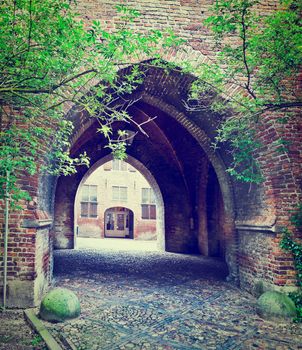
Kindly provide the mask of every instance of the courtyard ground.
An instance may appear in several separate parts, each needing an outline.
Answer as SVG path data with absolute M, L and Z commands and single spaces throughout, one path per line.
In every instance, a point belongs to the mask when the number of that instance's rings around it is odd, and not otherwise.
M 225 281 L 227 269 L 224 263 L 220 260 L 182 254 L 162 253 L 150 250 L 145 251 L 125 249 L 125 251 L 108 246 L 101 251 L 85 249 L 78 250 L 56 251 L 55 256 L 54 276 L 56 286 L 69 288 L 77 294 L 81 301 L 82 313 L 78 319 L 61 324 L 45 323 L 56 339 L 65 338 L 79 350 L 149 349 L 153 350 L 232 349 L 241 350 L 252 349 L 302 349 L 302 326 L 293 324 L 276 324 L 262 320 L 255 312 L 255 298 Z
M 152 248 L 150 242 L 144 252 L 141 242 L 131 247 L 131 241 L 123 249 L 117 245 L 118 241 L 94 242 L 82 241 L 81 249 L 55 251 L 54 285 L 69 288 L 77 294 L 81 303 L 82 313 L 79 318 L 63 323 L 55 324 L 44 322 L 47 328 L 64 349 L 89 350 L 123 350 L 130 349 L 153 350 L 191 350 L 258 349 L 279 350 L 302 349 L 302 326 L 294 324 L 277 324 L 262 320 L 255 312 L 255 298 L 226 281 L 227 269 L 224 263 L 220 260 L 182 254 L 161 253 Z M 17 324 L 13 317 L 0 325 L 0 349 L 25 349 L 43 349 L 44 345 L 25 323 L 21 313 L 17 313 Z M 102 250 L 90 249 L 91 244 L 96 248 L 103 243 Z

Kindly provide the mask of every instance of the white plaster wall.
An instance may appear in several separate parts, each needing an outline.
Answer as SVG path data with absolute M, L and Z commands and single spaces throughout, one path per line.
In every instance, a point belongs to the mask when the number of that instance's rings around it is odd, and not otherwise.
M 150 184 L 140 172 L 127 163 L 127 170 L 113 170 L 111 165 L 111 170 L 105 170 L 110 162 L 112 166 L 112 160 L 98 167 L 94 172 L 92 172 L 85 181 L 81 183 L 76 205 L 77 207 L 77 220 L 78 232 L 80 236 L 86 236 L 101 237 L 104 230 L 104 214 L 106 209 L 114 207 L 124 207 L 132 210 L 134 217 L 134 236 L 136 237 L 137 232 L 135 231 L 144 226 L 145 228 L 144 233 L 139 235 L 141 239 L 156 239 L 156 220 L 141 219 L 142 188 L 151 188 Z M 98 217 L 96 218 L 80 218 L 80 206 L 82 195 L 82 191 L 83 185 L 97 185 Z M 112 199 L 112 187 L 114 186 L 127 187 L 127 201 L 115 200 Z

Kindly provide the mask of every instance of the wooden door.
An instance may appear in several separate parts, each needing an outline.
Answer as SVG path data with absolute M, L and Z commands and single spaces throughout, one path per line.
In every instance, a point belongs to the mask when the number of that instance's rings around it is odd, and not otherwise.
M 129 237 L 129 212 L 130 211 L 125 208 L 110 208 L 112 209 L 108 209 L 105 213 L 105 237 L 109 237 L 124 238 Z

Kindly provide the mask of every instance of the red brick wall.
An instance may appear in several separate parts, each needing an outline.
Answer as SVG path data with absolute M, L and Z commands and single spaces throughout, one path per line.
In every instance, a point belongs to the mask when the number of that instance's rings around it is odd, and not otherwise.
M 278 121 L 286 115 L 281 113 L 267 114 L 260 134 L 260 138 L 265 146 L 263 148 L 263 152 L 259 158 L 264 170 L 266 176 L 265 187 L 266 200 L 275 208 L 277 235 L 272 244 L 273 246 L 272 267 L 276 274 L 274 278 L 274 283 L 278 285 L 283 285 L 293 281 L 293 268 L 289 261 L 289 257 L 280 250 L 279 245 L 282 229 L 283 227 L 290 226 L 289 219 L 295 206 L 302 200 L 301 190 L 302 180 L 302 127 L 301 120 L 297 113 L 296 117 L 292 116 L 285 125 Z M 279 138 L 286 142 L 284 147 L 276 142 Z
M 52 257 L 50 253 L 51 249 L 50 245 L 49 224 L 52 222 L 48 220 L 47 214 L 36 209 L 32 202 L 28 203 L 22 202 L 23 211 L 12 212 L 9 216 L 8 255 L 8 262 L 7 275 L 8 279 L 7 298 L 7 305 L 13 307 L 28 307 L 36 305 L 48 284 L 51 272 L 50 267 Z M 4 228 L 3 224 L 1 231 L 0 238 L 1 242 L 0 251 L 0 259 L 1 267 L 3 267 L 2 263 L 4 248 L 3 238 Z M 25 185 L 31 184 L 30 192 L 33 194 L 37 192 L 32 187 L 33 182 L 29 181 Z M 3 212 L 1 208 L 0 215 L 0 219 L 1 225 L 4 221 Z M 0 273 L 1 283 L 3 280 L 3 268 L 1 268 Z M 18 281 L 18 287 L 16 287 L 16 281 Z M 22 180 L 24 184 L 26 180 Z

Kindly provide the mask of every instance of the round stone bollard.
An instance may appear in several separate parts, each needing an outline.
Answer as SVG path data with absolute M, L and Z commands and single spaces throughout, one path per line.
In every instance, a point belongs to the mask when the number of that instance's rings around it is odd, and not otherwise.
M 80 304 L 77 296 L 71 291 L 65 288 L 55 288 L 46 294 L 41 303 L 40 308 L 40 317 L 44 320 L 52 322 L 63 322 L 66 320 L 78 317 L 81 311 L 80 308 Z
M 260 316 L 265 319 L 279 321 L 289 321 L 296 317 L 296 308 L 294 302 L 286 295 L 282 293 L 275 291 L 269 291 L 262 294 L 259 298 L 257 302 L 257 311 Z

